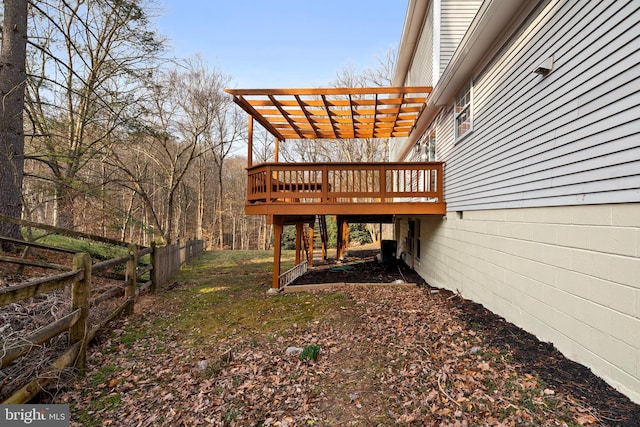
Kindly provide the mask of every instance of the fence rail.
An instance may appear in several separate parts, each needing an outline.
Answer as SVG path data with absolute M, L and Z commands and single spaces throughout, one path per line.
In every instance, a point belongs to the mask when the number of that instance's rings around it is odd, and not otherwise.
M 63 333 L 68 332 L 68 349 L 33 380 L 13 393 L 4 403 L 27 403 L 65 368 L 73 365 L 81 372 L 85 370 L 87 344 L 96 336 L 97 332 L 122 313 L 131 315 L 138 294 L 147 289 L 154 291 L 168 281 L 185 263 L 202 254 L 203 248 L 203 241 L 187 241 L 182 244 L 177 244 L 138 249 L 135 245 L 128 245 L 128 255 L 93 264 L 89 255 L 85 253 L 75 253 L 73 260 L 73 266 L 63 266 L 70 271 L 28 281 L 15 285 L 0 289 L 0 307 L 15 303 L 59 289 L 71 288 L 71 311 L 61 318 L 46 325 L 27 335 L 20 338 L 19 343 L 9 347 L 0 352 L 0 368 L 4 368 L 20 358 L 26 356 L 35 346 L 43 344 Z M 92 275 L 121 266 L 125 266 L 125 278 L 124 282 L 110 288 L 91 298 Z M 123 297 L 122 301 L 113 311 L 91 328 L 88 321 L 91 310 L 102 303 L 117 297 Z M 47 246 L 0 237 L 0 240 L 10 240 L 16 244 L 54 250 Z M 138 267 L 138 260 L 144 255 L 150 255 L 151 264 Z M 27 260 L 19 264 L 42 267 L 41 263 L 31 263 Z M 140 283 L 141 278 L 146 274 L 150 274 L 150 280 Z M 6 257 L 1 257 L 0 262 L 12 262 Z

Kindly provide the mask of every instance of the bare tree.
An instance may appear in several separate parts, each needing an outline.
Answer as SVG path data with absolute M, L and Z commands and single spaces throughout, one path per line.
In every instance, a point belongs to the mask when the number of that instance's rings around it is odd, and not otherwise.
M 173 242 L 178 237 L 180 226 L 195 224 L 187 233 L 202 236 L 202 219 L 204 215 L 206 180 L 221 163 L 230 148 L 228 142 L 229 132 L 223 119 L 226 115 L 226 99 L 222 94 L 228 78 L 221 73 L 205 67 L 199 59 L 187 61 L 184 70 L 172 70 L 158 75 L 148 89 L 146 112 L 144 119 L 146 124 L 137 134 L 128 136 L 130 142 L 128 152 L 114 150 L 108 161 L 125 175 L 120 184 L 137 193 L 149 213 L 154 225 L 161 233 L 165 242 Z M 192 203 L 191 197 L 184 197 L 186 193 L 196 195 L 199 203 Z M 195 212 L 195 222 L 187 218 L 187 210 Z M 207 160 L 214 164 L 215 168 L 207 167 Z
M 224 219 L 225 207 L 223 194 L 225 193 L 224 176 L 224 168 L 226 160 L 232 152 L 235 143 L 236 143 L 246 136 L 245 122 L 243 114 L 235 106 L 229 96 L 224 96 L 222 99 L 224 104 L 215 117 L 210 141 L 212 157 L 217 169 L 217 192 L 220 196 L 218 197 L 216 211 L 218 230 L 217 245 L 219 249 L 224 249 Z
M 232 105 L 223 89 L 229 85 L 230 77 L 218 70 L 208 68 L 203 62 L 201 58 L 195 58 L 187 61 L 188 72 L 178 85 L 178 89 L 184 95 L 180 97 L 180 107 L 186 120 L 182 120 L 179 125 L 181 133 L 184 137 L 196 138 L 196 142 L 201 152 L 207 158 L 200 158 L 198 162 L 198 169 L 196 221 L 196 234 L 202 237 L 205 215 L 205 201 L 210 190 L 214 190 L 217 195 L 215 202 L 218 213 L 222 207 L 221 172 L 224 161 L 231 149 L 233 142 L 240 137 L 234 135 L 233 122 L 230 123 Z M 216 186 L 212 189 L 208 187 L 209 177 L 212 173 L 217 177 Z M 219 214 L 216 219 L 221 223 Z
M 22 186 L 24 166 L 24 133 L 23 120 L 24 98 L 24 84 L 26 77 L 25 61 L 26 57 L 27 29 L 27 0 L 3 0 L 4 14 L 0 55 L 0 213 L 17 218 L 21 217 L 22 203 Z M 20 227 L 16 225 L 0 222 L 0 234 L 11 237 L 21 239 Z M 11 245 L 3 243 L 2 247 L 7 250 L 12 249 Z
M 31 75 L 27 89 L 27 110 L 34 138 L 29 148 L 29 158 L 46 165 L 55 189 L 57 205 L 55 221 L 57 225 L 73 228 L 74 224 L 74 198 L 90 190 L 93 183 L 82 180 L 80 172 L 94 159 L 105 155 L 113 132 L 125 126 L 138 114 L 137 104 L 141 82 L 147 78 L 155 66 L 155 58 L 162 49 L 162 43 L 150 29 L 148 14 L 150 2 L 131 0 L 113 2 L 74 0 L 58 0 L 49 2 L 33 2 L 34 18 L 33 50 L 29 58 L 29 71 Z

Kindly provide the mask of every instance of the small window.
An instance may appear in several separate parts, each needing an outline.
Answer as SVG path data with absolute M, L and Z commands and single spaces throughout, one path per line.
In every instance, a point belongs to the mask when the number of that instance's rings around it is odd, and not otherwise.
M 430 131 L 424 134 L 423 134 L 421 138 L 416 142 L 415 149 L 416 156 L 412 156 L 412 161 L 417 161 L 432 162 L 436 160 L 436 138 L 435 131 Z
M 432 162 L 436 161 L 436 137 L 435 132 L 430 132 L 425 145 L 424 149 L 423 158 L 425 161 Z
M 473 117 L 472 100 L 473 102 L 472 90 L 473 86 L 470 80 L 461 91 L 456 98 L 454 109 L 454 114 L 455 140 L 456 142 L 462 139 L 462 138 L 473 130 Z

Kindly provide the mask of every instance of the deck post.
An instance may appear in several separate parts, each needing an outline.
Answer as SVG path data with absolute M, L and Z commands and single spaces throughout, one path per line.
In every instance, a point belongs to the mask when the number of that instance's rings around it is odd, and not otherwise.
M 336 261 L 343 259 L 345 252 L 349 246 L 349 232 L 348 223 L 344 216 L 339 215 L 336 217 L 337 225 L 337 246 Z
M 297 222 L 296 225 L 296 259 L 295 261 L 296 265 L 301 264 L 302 243 L 303 227 L 303 223 Z
M 248 135 L 247 133 L 248 139 L 248 168 L 251 168 L 253 165 L 253 116 L 249 114 L 248 123 Z
M 312 266 L 314 265 L 314 224 L 312 223 L 309 228 L 309 255 L 308 253 L 309 259 L 309 265 Z
M 342 224 L 344 217 L 338 214 L 336 217 L 337 226 L 336 257 L 336 261 L 342 260 L 344 255 L 344 249 L 343 244 L 344 238 L 343 234 L 344 230 Z
M 343 217 L 343 253 L 347 250 L 348 250 L 350 244 L 349 233 L 349 226 L 347 221 Z
M 279 279 L 281 267 L 281 246 L 283 227 L 283 216 L 273 216 L 274 236 L 274 255 L 273 276 L 272 283 L 271 292 L 277 292 L 279 289 Z

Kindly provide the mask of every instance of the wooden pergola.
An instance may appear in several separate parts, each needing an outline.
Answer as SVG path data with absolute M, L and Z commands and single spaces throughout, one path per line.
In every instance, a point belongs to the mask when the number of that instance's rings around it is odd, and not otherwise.
M 249 167 L 252 167 L 252 118 L 257 121 L 279 141 L 290 139 L 338 139 L 406 137 L 410 134 L 420 114 L 423 110 L 431 87 L 377 87 L 373 88 L 331 88 L 309 89 L 227 89 L 236 103 L 248 113 L 250 118 L 249 135 Z
M 387 162 L 348 163 L 342 162 L 320 163 L 280 163 L 278 154 L 280 142 L 290 139 L 325 139 L 337 141 L 359 138 L 379 138 L 408 137 L 414 129 L 417 121 L 424 109 L 432 87 L 409 87 L 282 89 L 226 89 L 236 104 L 248 113 L 248 185 L 246 214 L 266 215 L 274 227 L 275 243 L 273 288 L 279 288 L 280 262 L 280 242 L 283 225 L 295 223 L 297 231 L 297 249 L 296 263 L 300 262 L 300 224 L 311 222 L 318 215 L 336 215 L 339 223 L 338 258 L 346 247 L 348 236 L 347 220 L 366 216 L 374 221 L 386 222 L 393 214 L 443 214 L 446 210 L 442 192 L 442 163 L 434 162 L 395 163 Z M 274 162 L 253 166 L 253 131 L 254 119 L 276 139 Z

